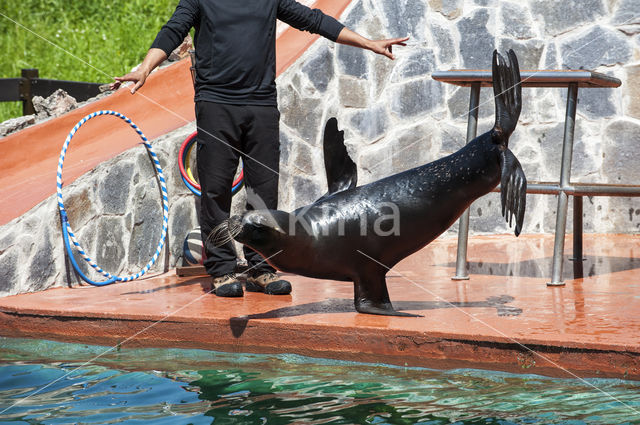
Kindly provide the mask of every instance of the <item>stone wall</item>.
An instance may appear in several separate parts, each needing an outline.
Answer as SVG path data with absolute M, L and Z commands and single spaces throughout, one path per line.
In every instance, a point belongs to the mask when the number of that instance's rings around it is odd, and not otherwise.
M 347 46 L 338 46 L 325 40 L 318 41 L 278 80 L 281 115 L 281 146 L 280 209 L 289 210 L 310 203 L 326 191 L 322 150 L 322 128 L 329 117 L 336 116 L 346 135 L 347 148 L 358 166 L 360 185 L 430 161 L 456 151 L 464 145 L 469 90 L 439 83 L 430 78 L 432 71 L 460 68 L 489 68 L 492 49 L 515 49 L 523 69 L 590 68 L 622 79 L 621 89 L 581 89 L 579 99 L 573 170 L 574 181 L 638 184 L 640 151 L 635 147 L 640 135 L 640 3 L 636 0 L 525 0 L 516 2 L 480 0 L 354 0 L 341 20 L 351 28 L 371 38 L 411 35 L 410 46 L 394 48 L 395 61 Z M 64 188 L 65 202 L 73 228 L 89 254 L 105 269 L 118 275 L 134 273 L 144 266 L 155 250 L 161 228 L 161 206 L 157 181 L 145 149 L 140 145 L 103 164 Z M 79 283 L 71 268 L 66 265 L 55 195 L 0 229 L 0 296 Z M 525 89 L 521 119 L 509 146 L 519 158 L 530 181 L 558 179 L 566 93 L 559 89 Z M 180 262 L 183 238 L 196 224 L 197 199 L 183 186 L 176 163 L 180 143 L 195 129 L 193 123 L 153 141 L 168 182 L 170 213 L 168 247 L 149 274 L 165 271 Z M 585 230 L 589 232 L 636 232 L 640 224 L 640 199 L 595 197 L 585 201 Z M 500 215 L 498 194 L 490 194 L 472 205 L 471 234 L 509 232 Z M 530 194 L 523 232 L 553 232 L 555 220 L 556 197 Z M 493 126 L 493 101 L 490 89 L 482 89 L 479 134 Z M 243 209 L 244 192 L 234 198 L 234 210 Z M 103 280 L 92 271 L 92 278 Z
M 590 69 L 619 78 L 624 83 L 618 89 L 580 89 L 571 181 L 637 184 L 640 180 L 638 143 L 640 135 L 640 2 L 636 0 L 525 0 L 517 1 L 473 0 L 354 0 L 340 20 L 349 27 L 370 38 L 410 36 L 409 47 L 395 47 L 395 61 L 354 48 L 320 40 L 278 80 L 282 135 L 281 209 L 290 210 L 310 202 L 325 192 L 321 132 L 326 119 L 335 115 L 345 134 L 349 152 L 357 164 L 360 185 L 436 159 L 458 150 L 465 142 L 469 90 L 434 81 L 429 75 L 436 70 L 490 68 L 492 51 L 513 48 L 519 58 L 521 69 Z M 523 89 L 523 108 L 518 127 L 512 137 L 510 147 L 521 162 L 529 181 L 555 181 L 559 179 L 566 96 L 566 89 Z M 640 225 L 640 198 L 588 197 L 584 203 L 585 232 L 637 232 Z M 471 234 L 510 232 L 500 215 L 498 194 L 490 194 L 473 204 L 471 212 Z M 524 232 L 554 232 L 557 200 L 555 196 L 529 194 Z M 491 89 L 486 88 L 481 91 L 478 135 L 492 127 L 494 108 Z
M 162 229 L 162 211 L 160 192 L 153 166 L 144 146 L 139 145 L 98 166 L 63 189 L 64 200 L 71 224 L 80 242 L 88 253 L 103 269 L 121 276 L 138 272 L 149 260 L 155 251 Z M 43 289 L 55 285 L 74 285 L 79 283 L 71 267 L 66 265 L 57 201 L 54 194 L 25 214 L 0 228 L 0 296 Z M 175 265 L 182 253 L 182 243 L 187 231 L 196 225 L 196 198 L 183 186 L 177 167 L 177 155 L 180 144 L 195 128 L 194 123 L 153 141 L 152 145 L 158 156 L 166 179 L 170 206 L 168 246 L 148 274 L 157 273 Z M 86 274 L 90 268 L 80 256 L 75 257 Z M 99 281 L 106 280 L 91 269 L 88 276 Z

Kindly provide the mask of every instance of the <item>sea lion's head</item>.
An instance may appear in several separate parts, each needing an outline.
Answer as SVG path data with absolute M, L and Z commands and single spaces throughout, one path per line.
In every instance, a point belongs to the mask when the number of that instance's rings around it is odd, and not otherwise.
M 288 237 L 287 231 L 289 227 L 289 214 L 282 211 L 274 210 L 256 210 L 252 211 L 248 211 L 241 216 L 233 216 L 223 222 L 214 228 L 209 236 L 209 238 L 215 246 L 220 246 L 232 240 L 236 241 L 248 246 L 264 255 L 269 255 L 273 249 L 282 246 L 281 242 Z

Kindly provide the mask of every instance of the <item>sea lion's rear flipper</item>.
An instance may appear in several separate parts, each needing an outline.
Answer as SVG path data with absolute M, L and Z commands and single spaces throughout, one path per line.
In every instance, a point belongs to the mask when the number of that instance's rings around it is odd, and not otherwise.
M 505 149 L 501 155 L 501 198 L 502 214 L 511 227 L 513 217 L 515 216 L 515 235 L 518 236 L 522 228 L 526 203 L 526 195 L 527 181 L 523 170 L 518 160 L 515 156 L 509 149 Z
M 492 68 L 492 75 L 496 112 L 495 110 L 496 121 L 493 130 L 500 143 L 506 144 L 510 135 L 515 128 L 521 111 L 521 82 L 518 62 L 515 53 L 510 49 L 507 54 L 509 61 L 508 65 L 500 54 L 494 50 Z
M 359 313 L 381 315 L 411 317 L 422 317 L 422 316 L 398 311 L 394 310 L 389 298 L 385 276 L 385 271 L 368 271 L 358 276 L 354 281 L 354 291 L 355 289 L 354 300 L 355 308 Z
M 327 179 L 328 191 L 323 197 L 326 197 L 341 191 L 356 187 L 357 181 L 357 169 L 355 164 L 349 156 L 344 143 L 344 131 L 338 130 L 337 118 L 330 118 L 325 125 L 324 136 L 324 160 Z

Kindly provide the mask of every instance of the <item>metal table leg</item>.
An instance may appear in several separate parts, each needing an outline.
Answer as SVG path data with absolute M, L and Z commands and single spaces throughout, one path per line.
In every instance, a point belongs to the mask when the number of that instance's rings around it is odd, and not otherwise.
M 467 248 L 469 221 L 469 208 L 460 216 L 459 225 L 456 264 L 456 274 L 451 278 L 454 280 L 468 280 L 469 278 L 466 267 L 467 263 Z M 467 135 L 466 139 L 467 143 L 474 139 L 477 133 L 478 110 L 480 90 L 481 86 L 479 82 L 474 82 L 471 86 L 467 131 Z
M 583 197 L 574 195 L 573 198 L 573 256 L 570 260 L 584 262 L 583 253 Z
M 569 260 L 573 261 L 573 266 L 574 278 L 584 278 L 583 261 L 585 260 L 583 257 L 583 196 L 579 196 L 573 195 L 573 257 Z
M 568 88 L 562 157 L 560 184 L 560 190 L 558 198 L 554 245 L 554 249 L 551 281 L 546 284 L 549 286 L 561 286 L 565 284 L 562 280 L 562 276 L 564 252 L 564 244 L 566 229 L 566 225 L 568 202 L 568 194 L 564 189 L 570 185 L 570 180 L 575 124 L 575 120 L 578 88 L 577 83 L 571 83 Z

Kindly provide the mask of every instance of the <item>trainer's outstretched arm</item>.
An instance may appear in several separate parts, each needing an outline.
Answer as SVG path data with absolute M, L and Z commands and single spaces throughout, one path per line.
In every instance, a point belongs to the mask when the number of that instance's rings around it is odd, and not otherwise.
M 345 27 L 340 32 L 336 41 L 341 44 L 349 45 L 366 49 L 385 56 L 393 60 L 395 58 L 392 52 L 392 46 L 395 45 L 406 46 L 405 42 L 410 38 L 408 37 L 378 40 L 370 40 L 353 31 L 352 31 Z
M 167 59 L 167 54 L 162 49 L 156 48 L 151 48 L 140 66 L 135 70 L 121 77 L 115 77 L 115 82 L 110 85 L 110 90 L 116 90 L 123 82 L 130 81 L 134 82 L 135 84 L 131 90 L 131 94 L 134 94 L 139 88 L 143 86 L 149 74 L 159 65 Z

